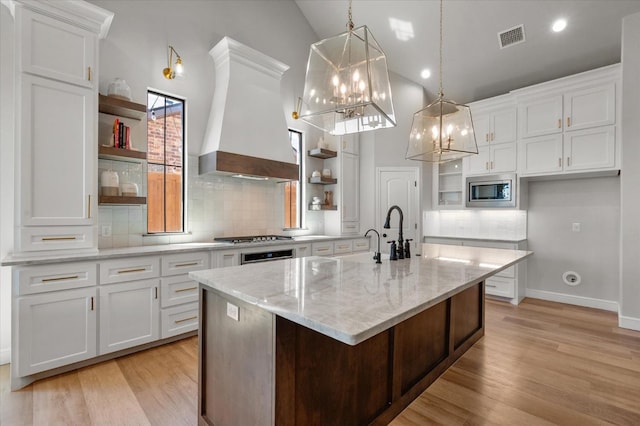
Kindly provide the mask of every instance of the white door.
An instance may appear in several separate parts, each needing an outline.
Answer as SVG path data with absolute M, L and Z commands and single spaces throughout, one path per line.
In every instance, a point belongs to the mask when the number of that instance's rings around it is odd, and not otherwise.
M 496 173 L 515 172 L 517 167 L 516 146 L 516 142 L 511 143 L 507 143 L 492 145 L 491 148 L 491 152 L 490 165 L 491 173 Z
M 389 245 L 386 241 L 398 240 L 400 214 L 395 210 L 391 212 L 390 229 L 383 229 L 387 212 L 391 206 L 397 205 L 403 211 L 403 239 L 412 239 L 411 246 L 412 254 L 417 254 L 421 243 L 421 212 L 419 199 L 420 189 L 420 170 L 416 167 L 381 167 L 376 169 L 377 202 L 375 227 L 381 234 L 381 252 L 389 253 Z M 388 237 L 382 237 L 384 233 Z
M 474 175 L 485 174 L 489 173 L 490 167 L 490 146 L 480 147 L 477 155 L 471 155 L 463 158 L 463 162 L 465 163 L 465 171 L 467 175 Z
M 615 124 L 615 86 L 613 82 L 605 85 L 572 91 L 565 94 L 564 99 L 564 106 L 566 118 L 565 123 L 565 130 L 579 130 L 599 126 Z
M 562 134 L 551 135 L 532 138 L 521 139 L 518 143 L 517 153 L 519 163 L 518 170 L 521 175 L 538 174 L 547 174 L 558 173 L 563 170 L 563 161 L 562 157 L 563 151 L 562 139 Z
M 22 225 L 39 226 L 92 225 L 95 221 L 97 202 L 95 195 L 96 174 L 95 170 L 96 154 L 93 125 L 97 106 L 93 90 L 33 76 L 22 75 L 21 154 L 21 209 Z
M 497 143 L 516 142 L 517 115 L 517 111 L 515 107 L 494 113 L 493 118 L 493 124 L 490 135 L 490 140 L 492 144 Z
M 96 353 L 96 287 L 78 289 L 52 292 L 18 298 L 14 305 L 17 309 L 17 352 L 18 376 L 25 376 L 87 359 L 94 357 Z
M 604 169 L 615 167 L 615 126 L 606 126 L 589 129 L 564 133 L 565 171 Z
M 99 290 L 100 322 L 100 355 L 154 341 L 159 338 L 159 279 L 150 279 L 117 284 L 102 285 Z
M 557 96 L 547 97 L 521 102 L 521 108 L 522 126 L 521 137 L 525 138 L 551 134 L 561 132 L 563 128 L 562 124 L 563 100 L 562 94 Z

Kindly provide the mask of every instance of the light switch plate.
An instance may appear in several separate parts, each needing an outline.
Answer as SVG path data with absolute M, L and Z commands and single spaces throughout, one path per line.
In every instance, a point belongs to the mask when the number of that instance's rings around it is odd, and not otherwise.
M 235 321 L 239 321 L 239 307 L 228 302 L 227 303 L 227 316 L 235 320 Z
M 575 232 L 580 232 L 581 230 L 581 224 L 579 223 L 572 223 L 572 231 Z

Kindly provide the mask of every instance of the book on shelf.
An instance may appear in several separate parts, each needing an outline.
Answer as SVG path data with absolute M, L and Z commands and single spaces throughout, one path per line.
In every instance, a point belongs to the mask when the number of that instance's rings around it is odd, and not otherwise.
M 116 118 L 114 121 L 113 129 L 112 144 L 111 146 L 118 148 L 125 149 L 131 149 L 131 128 Z

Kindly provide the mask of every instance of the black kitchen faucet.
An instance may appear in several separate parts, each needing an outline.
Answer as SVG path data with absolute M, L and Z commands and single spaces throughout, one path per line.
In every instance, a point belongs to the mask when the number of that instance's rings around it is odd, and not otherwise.
M 403 213 L 400 207 L 396 205 L 392 205 L 389 209 L 387 213 L 385 222 L 383 228 L 390 229 L 390 215 L 393 210 L 397 210 L 400 216 L 399 229 L 399 235 L 397 241 L 397 259 L 404 259 L 403 238 Z

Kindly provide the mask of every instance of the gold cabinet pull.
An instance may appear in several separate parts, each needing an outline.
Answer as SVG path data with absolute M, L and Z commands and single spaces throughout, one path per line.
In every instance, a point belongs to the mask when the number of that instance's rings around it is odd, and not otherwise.
M 93 296 L 89 299 L 91 299 L 90 302 L 90 310 L 93 311 L 94 309 L 94 298 Z
M 88 218 L 91 219 L 91 196 L 92 195 L 88 194 L 87 213 Z
M 184 292 L 188 291 L 197 290 L 197 287 L 190 287 L 188 288 L 184 288 L 175 290 L 175 293 Z
M 319 248 L 315 251 L 327 251 L 330 249 L 328 248 Z
M 494 167 L 494 163 L 492 160 L 490 163 L 490 169 L 493 169 Z
M 567 117 L 567 127 L 570 127 L 571 126 L 570 122 L 571 124 L 571 118 L 569 117 Z
M 139 272 L 143 272 L 146 271 L 146 268 L 134 268 L 136 269 L 121 270 L 117 271 L 118 274 L 129 273 Z
M 193 266 L 198 265 L 198 262 L 196 261 L 192 262 L 185 263 L 177 264 L 176 263 L 175 267 L 182 267 Z
M 494 135 L 493 131 L 490 135 L 490 140 L 493 141 L 494 141 Z
M 488 142 L 489 142 L 489 134 L 485 134 L 485 141 Z
M 44 241 L 51 241 L 70 240 L 76 240 L 76 237 L 72 236 L 68 236 L 66 237 L 42 237 L 41 240 Z
M 489 162 L 486 162 L 485 165 L 485 169 L 488 170 L 489 170 Z
M 562 167 L 562 158 L 559 158 L 558 162 L 558 166 L 561 167 Z
M 52 282 L 66 280 L 77 279 L 80 277 L 77 275 L 73 275 L 75 276 L 69 276 L 53 278 L 46 278 L 41 280 L 41 282 L 45 283 L 46 282 Z
M 558 119 L 558 129 L 560 129 L 562 125 L 562 123 L 561 119 Z
M 87 75 L 88 81 L 91 81 L 92 79 L 92 71 L 90 65 L 87 69 Z
M 570 157 L 567 157 L 567 165 L 569 168 L 570 164 L 571 166 Z
M 193 317 L 186 318 L 178 320 L 174 320 L 174 323 L 177 324 L 188 321 L 194 320 L 198 318 L 197 316 L 193 316 Z

